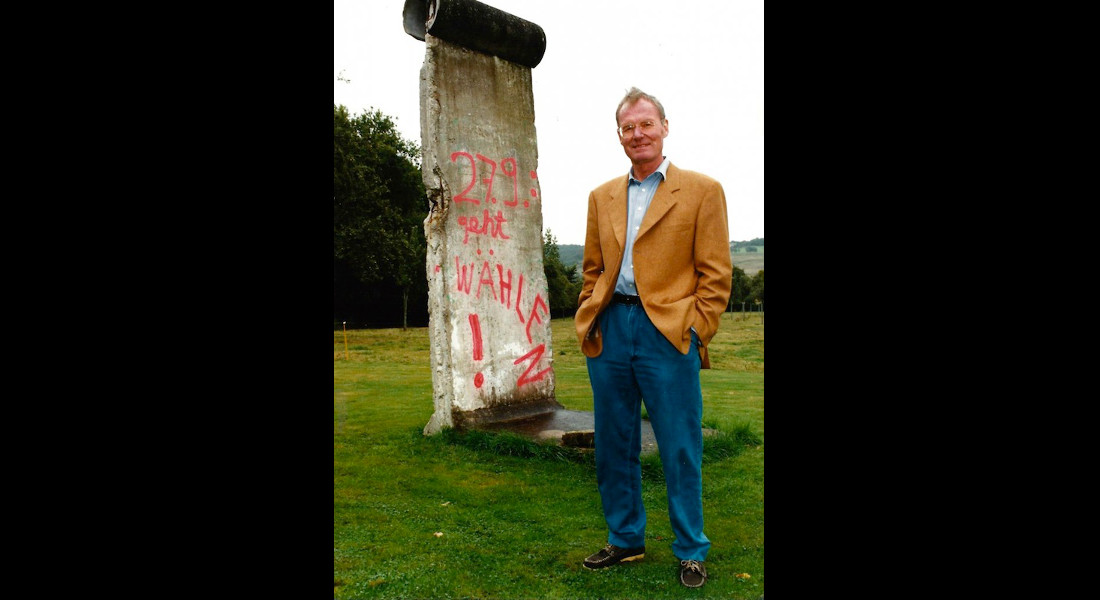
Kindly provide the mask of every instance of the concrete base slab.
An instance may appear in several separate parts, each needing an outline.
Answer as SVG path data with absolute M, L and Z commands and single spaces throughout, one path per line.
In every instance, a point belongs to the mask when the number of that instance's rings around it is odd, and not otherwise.
M 486 431 L 507 431 L 539 441 L 553 440 L 562 445 L 585 448 L 594 448 L 592 437 L 594 430 L 594 412 L 559 409 L 534 416 L 516 420 L 479 425 L 475 428 Z M 657 446 L 652 426 L 648 420 L 642 419 L 642 454 L 657 452 Z

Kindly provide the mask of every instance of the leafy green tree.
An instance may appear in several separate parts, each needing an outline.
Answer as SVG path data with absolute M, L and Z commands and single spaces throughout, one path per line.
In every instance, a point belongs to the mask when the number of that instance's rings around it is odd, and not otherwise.
M 729 310 L 741 310 L 742 303 L 749 301 L 750 285 L 750 281 L 744 270 L 740 267 L 735 265 L 733 269 Z
M 750 286 L 751 288 L 750 295 L 753 301 L 758 300 L 762 302 L 765 302 L 764 289 L 764 270 L 762 269 L 752 277 Z
M 548 287 L 549 303 L 552 318 L 570 316 L 575 313 L 580 284 L 575 272 L 575 266 L 567 266 L 562 263 L 557 241 L 549 229 L 544 232 L 543 255 L 543 265 Z
M 764 246 L 764 238 L 755 238 L 752 240 L 746 241 L 732 242 L 732 249 L 745 248 L 759 246 Z
M 426 239 L 422 227 L 416 224 L 409 226 L 408 234 L 398 239 L 398 247 L 395 254 L 394 273 L 394 282 L 402 293 L 402 329 L 408 329 L 408 310 L 410 295 L 422 301 L 422 305 L 427 303 L 426 258 Z
M 334 313 L 352 313 L 376 320 L 383 314 L 394 314 L 396 309 L 384 310 L 401 298 L 401 323 L 407 327 L 410 296 L 418 299 L 426 314 L 427 290 L 425 267 L 426 247 L 422 225 L 427 209 L 419 161 L 419 146 L 400 137 L 391 118 L 376 110 L 359 115 L 349 114 L 347 107 L 334 105 Z

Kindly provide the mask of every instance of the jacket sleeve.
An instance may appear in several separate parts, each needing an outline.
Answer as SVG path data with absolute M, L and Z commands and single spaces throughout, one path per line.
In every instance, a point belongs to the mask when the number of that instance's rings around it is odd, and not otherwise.
M 588 205 L 586 235 L 582 261 L 582 286 L 578 301 L 578 308 L 582 307 L 591 296 L 597 279 L 604 269 L 602 251 L 600 244 L 597 205 L 594 192 L 589 194 Z
M 729 248 L 726 200 L 723 189 L 718 181 L 713 181 L 705 191 L 696 223 L 694 260 L 698 279 L 695 295 L 696 318 L 694 326 L 703 346 L 707 346 L 718 329 L 720 316 L 726 308 L 731 291 L 732 265 Z
M 592 305 L 592 298 L 595 285 L 604 270 L 604 263 L 599 230 L 599 215 L 595 191 L 589 194 L 586 233 L 582 264 L 582 285 L 578 300 L 577 310 L 574 319 L 578 340 L 584 349 L 586 340 L 595 324 L 597 307 Z

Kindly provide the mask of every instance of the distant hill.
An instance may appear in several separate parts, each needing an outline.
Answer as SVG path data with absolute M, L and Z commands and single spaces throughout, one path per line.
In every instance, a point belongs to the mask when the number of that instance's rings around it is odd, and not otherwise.
M 751 277 L 764 268 L 764 238 L 756 238 L 748 241 L 730 242 L 730 252 L 733 265 L 741 268 L 747 276 Z M 559 245 L 558 248 L 562 263 L 567 266 L 572 264 L 576 264 L 579 273 L 583 255 L 583 245 Z
M 580 271 L 579 267 L 583 258 L 583 245 L 558 245 L 559 251 L 562 264 L 566 266 L 573 264 L 578 265 L 578 272 Z
M 752 240 L 730 243 L 731 258 L 733 265 L 741 268 L 747 276 L 751 277 L 759 271 L 764 269 L 764 238 L 756 238 Z

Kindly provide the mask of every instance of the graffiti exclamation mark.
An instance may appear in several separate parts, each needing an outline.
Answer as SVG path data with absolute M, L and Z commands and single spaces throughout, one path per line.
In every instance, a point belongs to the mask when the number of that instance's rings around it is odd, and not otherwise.
M 483 347 L 479 319 L 478 315 L 474 314 L 469 314 L 469 323 L 472 331 L 473 347 L 473 361 L 481 361 L 483 357 Z M 479 388 L 483 385 L 484 379 L 483 373 L 479 372 L 475 375 L 474 382 L 475 387 Z

